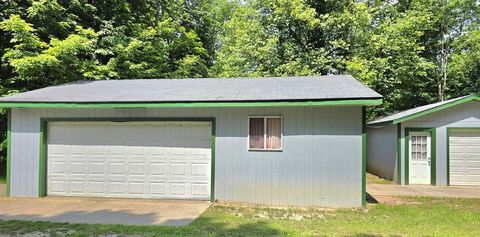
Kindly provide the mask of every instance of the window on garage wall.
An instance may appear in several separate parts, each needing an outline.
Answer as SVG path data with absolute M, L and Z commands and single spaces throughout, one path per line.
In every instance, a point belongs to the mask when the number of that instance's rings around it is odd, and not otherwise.
M 283 134 L 282 117 L 278 116 L 250 116 L 249 119 L 249 126 L 248 149 L 251 150 L 282 150 L 282 136 Z

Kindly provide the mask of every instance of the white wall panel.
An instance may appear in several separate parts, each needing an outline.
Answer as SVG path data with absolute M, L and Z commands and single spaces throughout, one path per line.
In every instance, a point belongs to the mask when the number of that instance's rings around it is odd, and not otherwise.
M 390 126 L 375 128 L 367 127 L 367 171 L 380 177 L 385 179 L 397 181 L 397 126 L 395 125 Z

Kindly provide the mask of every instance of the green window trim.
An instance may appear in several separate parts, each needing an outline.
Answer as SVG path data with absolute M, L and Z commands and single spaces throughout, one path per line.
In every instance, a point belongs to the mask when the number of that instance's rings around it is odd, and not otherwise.
M 406 127 L 405 130 L 404 140 L 405 158 L 404 162 L 405 164 L 405 184 L 409 186 L 409 142 L 410 144 L 409 139 L 410 132 L 429 132 L 431 137 L 431 165 L 430 169 L 431 185 L 436 185 L 436 128 L 426 128 L 410 127 Z
M 215 167 L 216 135 L 216 119 L 213 117 L 184 117 L 186 118 L 178 117 L 150 117 L 148 118 L 40 118 L 40 138 L 39 171 L 39 183 L 38 196 L 42 197 L 46 196 L 46 185 L 47 171 L 46 167 L 47 157 L 47 146 L 48 122 L 102 122 L 100 121 L 109 122 L 134 122 L 143 121 L 147 122 L 170 121 L 186 121 L 211 122 L 211 186 L 210 201 L 215 203 Z
M 452 131 L 457 130 L 480 130 L 480 128 L 478 127 L 447 127 L 446 130 L 446 146 L 447 170 L 447 185 L 450 185 L 450 136 Z
M 382 99 L 340 99 L 336 100 L 303 101 L 268 101 L 262 102 L 258 101 L 252 102 L 178 102 L 156 102 L 146 103 L 142 102 L 120 103 L 104 103 L 100 102 L 90 103 L 82 103 L 40 102 L 0 102 L 0 107 L 7 108 L 183 108 L 206 107 L 276 107 L 299 106 L 320 106 L 349 105 L 378 105 L 382 104 Z
M 6 195 L 7 197 L 10 196 L 11 176 L 11 119 L 11 109 L 7 109 L 7 150 L 6 169 Z
M 362 206 L 366 208 L 366 170 L 367 150 L 367 143 L 366 122 L 366 108 L 364 105 L 362 108 L 362 172 Z

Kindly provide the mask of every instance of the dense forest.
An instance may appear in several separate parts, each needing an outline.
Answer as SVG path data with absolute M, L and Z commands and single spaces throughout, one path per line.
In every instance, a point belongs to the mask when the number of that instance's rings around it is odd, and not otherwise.
M 384 105 L 369 109 L 369 118 L 480 91 L 480 2 L 476 0 L 224 0 L 0 0 L 0 92 L 2 96 L 71 81 L 146 78 L 246 77 L 265 76 L 351 74 L 385 96 Z M 5 138 L 5 114 L 0 121 Z

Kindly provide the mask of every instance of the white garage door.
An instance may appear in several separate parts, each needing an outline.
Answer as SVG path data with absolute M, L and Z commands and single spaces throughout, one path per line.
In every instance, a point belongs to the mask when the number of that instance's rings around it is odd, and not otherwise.
M 480 130 L 465 130 L 463 131 L 451 131 L 449 145 L 450 157 L 450 185 L 480 185 Z
M 211 168 L 211 124 L 207 122 L 50 122 L 48 126 L 47 169 L 47 195 L 56 196 L 87 196 L 110 197 L 146 198 L 185 199 L 195 199 L 208 200 L 210 196 Z

